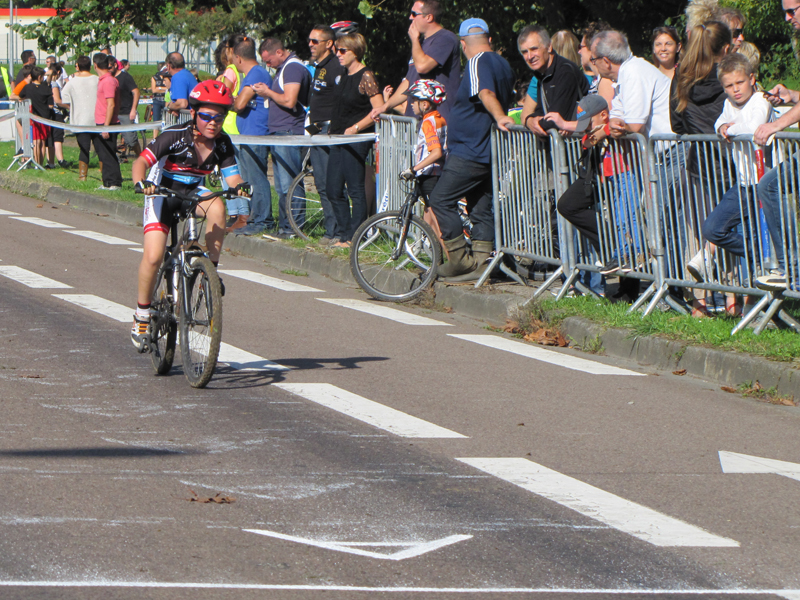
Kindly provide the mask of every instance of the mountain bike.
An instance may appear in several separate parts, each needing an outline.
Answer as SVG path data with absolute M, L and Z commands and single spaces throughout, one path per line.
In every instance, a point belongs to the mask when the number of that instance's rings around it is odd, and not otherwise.
M 151 332 L 148 347 L 155 372 L 160 375 L 168 373 L 172 366 L 179 336 L 184 374 L 192 387 L 204 388 L 213 376 L 219 353 L 223 325 L 222 285 L 216 269 L 199 241 L 204 218 L 194 214 L 198 204 L 219 197 L 233 197 L 242 189 L 249 191 L 249 184 L 241 184 L 237 187 L 203 196 L 185 196 L 165 187 L 155 186 L 157 195 L 180 201 L 175 210 L 175 216 L 163 262 L 159 268 L 151 303 Z M 181 234 L 178 227 L 183 224 Z
M 406 192 L 406 198 L 398 211 L 381 212 L 367 219 L 356 231 L 351 242 L 350 262 L 352 274 L 363 290 L 378 300 L 402 302 L 414 299 L 435 280 L 442 251 L 438 237 L 430 225 L 414 213 L 414 207 L 421 198 L 418 182 L 414 179 L 408 181 L 401 179 Z
M 310 148 L 306 153 L 302 163 L 302 168 L 299 174 L 294 178 L 289 187 L 284 201 L 289 224 L 296 235 L 303 239 L 310 240 L 311 236 L 320 237 L 325 233 L 324 226 L 324 216 L 319 195 L 309 190 L 316 190 L 313 171 L 310 161 Z

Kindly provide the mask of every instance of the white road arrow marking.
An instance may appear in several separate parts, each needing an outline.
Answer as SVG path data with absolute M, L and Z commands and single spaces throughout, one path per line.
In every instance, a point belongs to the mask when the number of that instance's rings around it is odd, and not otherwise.
M 578 480 L 522 458 L 456 458 L 458 460 L 598 521 L 657 546 L 708 547 L 739 547 L 739 542 L 712 534 L 702 529 L 622 498 Z
M 777 460 L 724 451 L 719 451 L 719 458 L 723 473 L 760 474 L 776 474 L 796 480 L 800 482 L 800 464 Z
M 384 560 L 390 560 L 397 561 L 415 557 L 464 540 L 471 539 L 472 535 L 455 535 L 428 542 L 348 542 L 322 541 L 287 535 L 266 530 L 247 529 L 243 531 L 309 545 L 321 548 Z M 366 550 L 362 549 L 365 547 L 403 548 L 403 549 L 390 554 Z

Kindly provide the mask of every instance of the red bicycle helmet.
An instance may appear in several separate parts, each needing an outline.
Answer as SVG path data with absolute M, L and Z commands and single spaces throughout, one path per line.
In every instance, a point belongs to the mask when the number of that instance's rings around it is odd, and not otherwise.
M 190 93 L 188 100 L 190 106 L 195 109 L 203 105 L 212 105 L 217 106 L 226 111 L 232 107 L 233 103 L 233 97 L 231 92 L 225 85 L 220 82 L 210 80 L 199 83 Z
M 337 39 L 342 36 L 347 34 L 354 33 L 358 33 L 358 23 L 351 21 L 338 21 L 330 26 L 334 32 Z

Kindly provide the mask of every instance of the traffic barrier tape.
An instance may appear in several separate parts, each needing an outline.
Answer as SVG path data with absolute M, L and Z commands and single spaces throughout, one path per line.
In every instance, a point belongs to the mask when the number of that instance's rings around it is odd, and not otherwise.
M 14 113 L 10 113 L 1 117 L 0 118 L 0 122 L 6 121 L 15 118 L 16 114 Z
M 47 119 L 31 114 L 30 117 L 31 120 L 57 128 L 78 133 L 113 133 L 131 131 L 139 131 L 151 129 L 162 128 L 162 122 L 149 122 L 136 125 L 134 124 L 130 125 L 94 126 L 83 126 L 67 124 L 62 122 Z

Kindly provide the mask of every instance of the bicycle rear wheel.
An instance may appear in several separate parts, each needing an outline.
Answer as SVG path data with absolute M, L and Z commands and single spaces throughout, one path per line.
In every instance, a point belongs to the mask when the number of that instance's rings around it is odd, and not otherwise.
M 405 241 L 397 257 L 392 257 L 400 241 L 403 222 L 399 211 L 378 213 L 363 223 L 354 234 L 351 244 L 350 262 L 352 274 L 363 290 L 377 299 L 387 301 L 407 301 L 416 297 L 434 281 L 441 258 L 441 249 L 437 238 L 431 227 L 416 215 L 412 216 Z
M 163 263 L 157 275 L 156 286 L 151 302 L 151 343 L 152 349 L 151 358 L 154 369 L 159 376 L 169 372 L 173 364 L 177 337 L 177 323 L 173 311 L 172 297 L 169 291 L 169 283 L 172 274 Z
M 181 353 L 185 375 L 191 386 L 197 388 L 205 387 L 214 374 L 220 347 L 222 331 L 222 294 L 220 281 L 215 268 L 207 257 L 196 257 L 191 260 L 192 273 L 190 277 L 181 277 L 181 292 L 179 301 L 180 313 L 179 321 Z
M 287 192 L 285 202 L 285 208 L 289 223 L 295 234 L 304 239 L 309 240 L 313 237 L 322 237 L 325 232 L 322 205 L 315 185 L 312 168 L 309 163 L 293 180 Z

